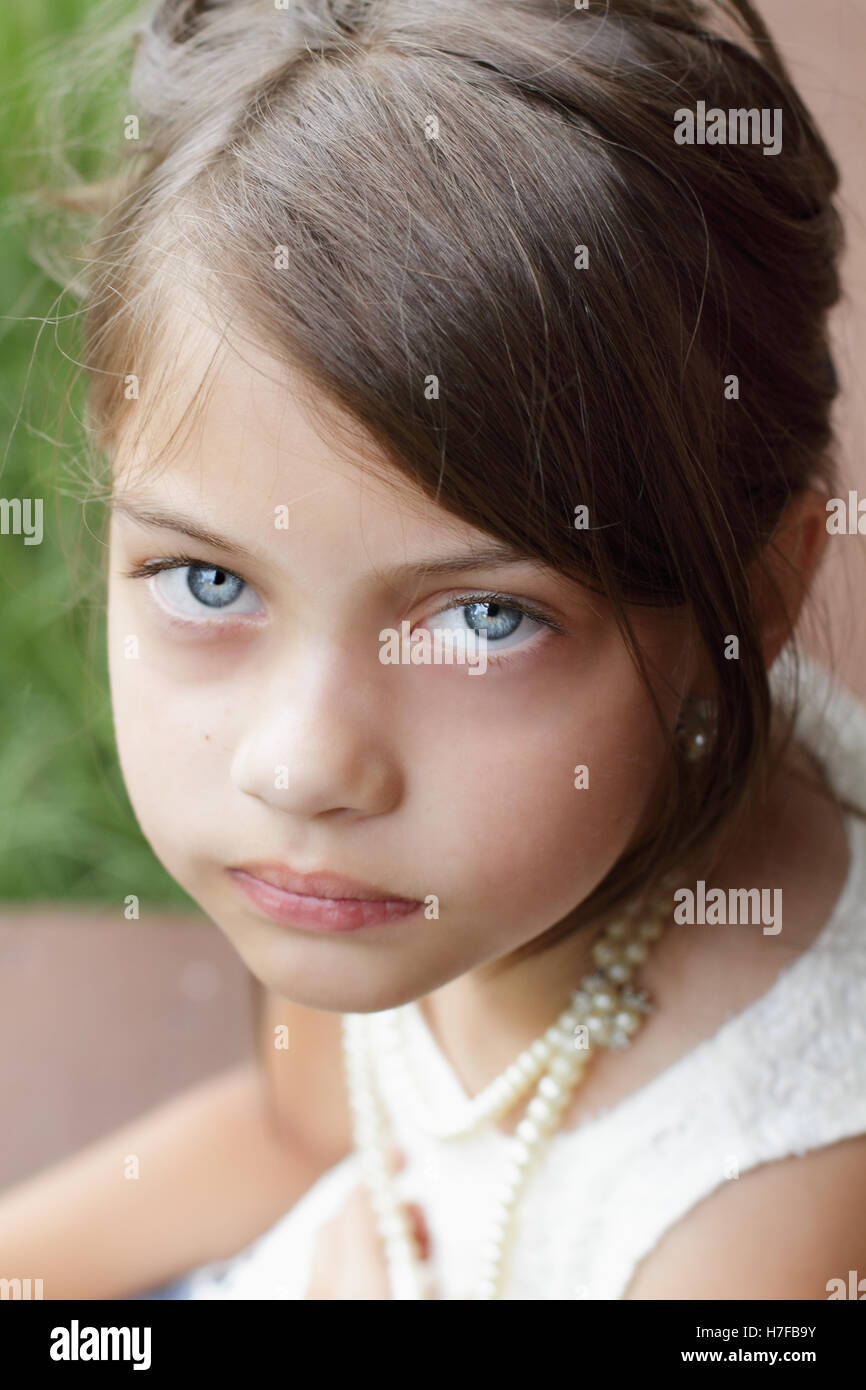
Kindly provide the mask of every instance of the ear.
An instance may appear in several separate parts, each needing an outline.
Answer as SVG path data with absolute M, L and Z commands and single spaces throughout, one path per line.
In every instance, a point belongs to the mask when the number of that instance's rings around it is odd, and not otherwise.
M 828 540 L 826 504 L 829 494 L 808 487 L 793 494 L 759 560 L 752 570 L 752 589 L 760 631 L 765 666 L 769 668 L 793 633 L 805 598 L 813 580 Z

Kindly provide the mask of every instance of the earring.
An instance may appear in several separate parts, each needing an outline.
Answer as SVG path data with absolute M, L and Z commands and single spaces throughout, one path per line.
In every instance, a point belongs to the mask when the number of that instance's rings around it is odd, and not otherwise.
M 717 706 L 714 700 L 689 695 L 683 704 L 675 731 L 675 735 L 686 758 L 693 762 L 701 760 L 709 750 L 715 730 L 717 714 Z

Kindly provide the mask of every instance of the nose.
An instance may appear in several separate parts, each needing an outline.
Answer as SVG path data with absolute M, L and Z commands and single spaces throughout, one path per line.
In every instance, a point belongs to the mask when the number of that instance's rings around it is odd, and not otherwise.
M 402 795 L 403 780 L 397 751 L 386 731 L 387 713 L 374 680 L 349 677 L 339 654 L 320 655 L 287 673 L 284 668 L 266 688 L 259 687 L 252 695 L 254 716 L 236 746 L 231 773 L 234 784 L 243 792 L 287 814 L 309 819 L 338 811 L 364 817 L 384 814 L 394 809 Z

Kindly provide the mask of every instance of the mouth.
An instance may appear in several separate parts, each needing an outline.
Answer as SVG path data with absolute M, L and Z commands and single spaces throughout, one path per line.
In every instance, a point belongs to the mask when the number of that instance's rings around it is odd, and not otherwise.
M 344 932 L 403 919 L 417 912 L 423 905 L 421 901 L 408 899 L 362 882 L 328 872 L 299 874 L 282 865 L 270 863 L 252 863 L 229 868 L 228 873 L 241 891 L 267 916 L 283 925 L 328 932 Z

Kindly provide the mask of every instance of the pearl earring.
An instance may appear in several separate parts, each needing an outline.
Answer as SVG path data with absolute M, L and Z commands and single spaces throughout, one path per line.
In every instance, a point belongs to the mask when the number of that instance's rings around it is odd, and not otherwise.
M 714 700 L 689 695 L 682 706 L 675 734 L 687 759 L 694 762 L 702 759 L 708 752 L 715 729 L 717 710 L 717 706 Z

